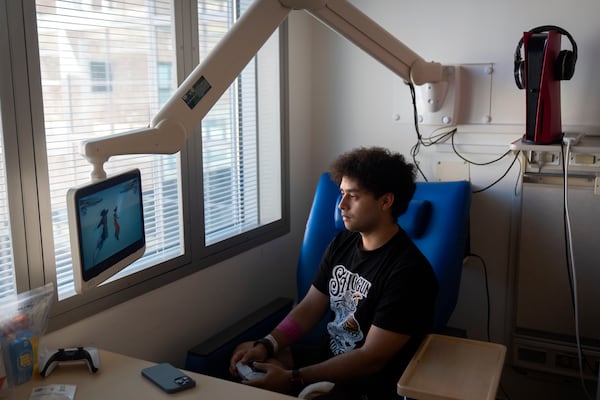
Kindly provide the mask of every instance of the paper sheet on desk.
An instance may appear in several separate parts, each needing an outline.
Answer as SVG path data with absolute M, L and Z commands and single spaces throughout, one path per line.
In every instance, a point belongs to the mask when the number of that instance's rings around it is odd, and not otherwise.
M 29 400 L 73 400 L 75 396 L 76 385 L 57 384 L 47 385 L 48 386 L 37 387 L 33 389 L 31 394 Z

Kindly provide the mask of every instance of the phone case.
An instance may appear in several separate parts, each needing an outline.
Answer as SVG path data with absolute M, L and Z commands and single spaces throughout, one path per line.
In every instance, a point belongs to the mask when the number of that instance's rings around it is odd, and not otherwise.
M 163 390 L 168 393 L 175 393 L 187 389 L 192 388 L 197 384 L 194 380 L 175 367 L 168 363 L 163 363 L 142 369 L 141 374 Z

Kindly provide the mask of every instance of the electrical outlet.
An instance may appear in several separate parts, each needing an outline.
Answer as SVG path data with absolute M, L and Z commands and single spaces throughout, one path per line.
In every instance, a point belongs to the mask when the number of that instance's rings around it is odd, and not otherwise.
M 594 194 L 596 195 L 600 195 L 600 177 L 596 176 L 595 178 L 594 185 Z

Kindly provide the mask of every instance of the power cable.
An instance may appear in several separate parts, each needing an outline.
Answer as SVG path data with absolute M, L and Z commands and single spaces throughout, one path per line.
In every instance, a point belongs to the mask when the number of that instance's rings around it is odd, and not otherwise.
M 471 165 L 484 166 L 492 164 L 501 160 L 509 154 L 512 150 L 509 150 L 496 159 L 482 163 L 475 162 L 468 159 L 457 151 L 454 141 L 454 136 L 457 132 L 457 126 L 449 127 L 444 131 L 424 139 L 419 128 L 418 113 L 416 99 L 416 91 L 413 83 L 404 81 L 409 87 L 411 96 L 413 111 L 413 122 L 418 141 L 411 147 L 410 153 L 413 163 L 426 183 L 429 181 L 417 162 L 417 157 L 421 146 L 428 147 L 444 142 L 450 137 L 453 152 L 460 158 Z M 509 167 L 501 176 L 491 184 L 481 189 L 471 192 L 474 193 L 480 193 L 489 189 L 495 185 L 507 175 L 517 159 L 519 154 L 518 152 Z M 434 132 L 441 130 L 437 128 Z
M 564 207 L 565 237 L 567 252 L 567 269 L 570 265 L 570 285 L 573 309 L 574 313 L 575 335 L 578 358 L 579 376 L 583 390 L 587 398 L 591 400 L 592 398 L 585 383 L 583 368 L 583 354 L 581 342 L 580 326 L 577 281 L 573 247 L 572 233 L 570 217 L 570 212 L 568 202 L 568 169 L 571 150 L 571 140 L 566 140 L 565 150 L 561 152 L 563 159 L 563 203 Z

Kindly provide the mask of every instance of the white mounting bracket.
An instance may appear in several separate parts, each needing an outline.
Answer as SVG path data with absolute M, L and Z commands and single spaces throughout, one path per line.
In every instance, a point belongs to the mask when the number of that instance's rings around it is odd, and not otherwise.
M 443 79 L 435 83 L 426 83 L 420 86 L 416 86 L 416 92 L 417 108 L 419 123 L 429 125 L 457 125 L 460 108 L 461 94 L 461 66 L 443 65 Z

